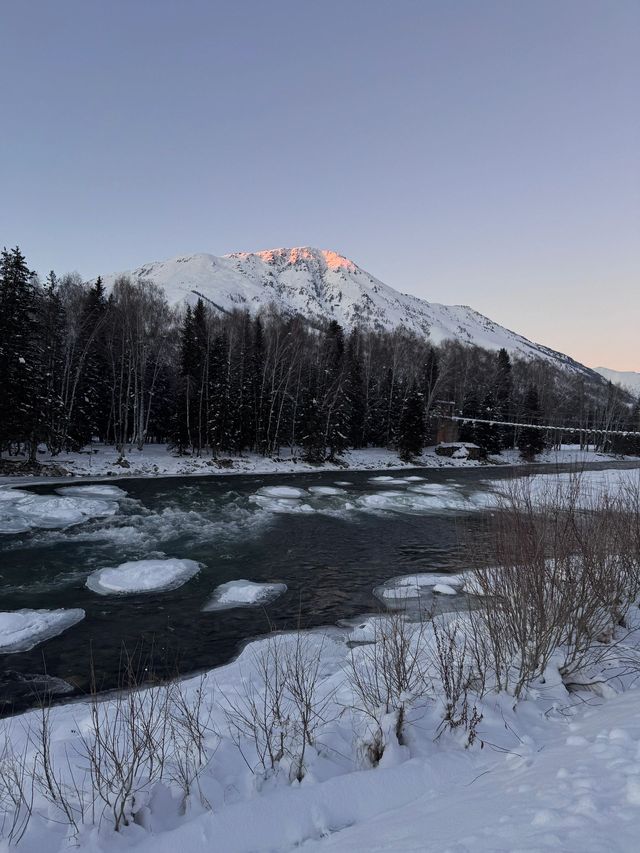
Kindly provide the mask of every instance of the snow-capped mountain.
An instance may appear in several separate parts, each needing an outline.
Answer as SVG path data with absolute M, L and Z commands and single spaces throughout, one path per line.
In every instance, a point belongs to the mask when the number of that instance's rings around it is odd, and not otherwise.
M 148 279 L 163 287 L 170 303 L 195 302 L 200 296 L 220 310 L 247 309 L 253 313 L 271 304 L 286 313 L 298 313 L 312 320 L 335 320 L 348 330 L 358 324 L 380 329 L 391 329 L 402 326 L 420 335 L 428 336 L 435 344 L 451 339 L 493 350 L 503 347 L 513 354 L 527 358 L 542 358 L 571 371 L 587 372 L 593 377 L 593 372 L 569 357 L 530 340 L 497 324 L 468 306 L 431 303 L 412 295 L 400 293 L 376 278 L 339 253 L 306 247 L 274 249 L 252 253 L 235 253 L 219 257 L 209 254 L 196 254 L 148 264 L 124 274 L 136 279 Z M 113 284 L 116 274 L 104 278 L 107 287 Z
M 640 395 L 640 372 L 630 371 L 618 371 L 603 367 L 597 367 L 593 369 L 606 379 L 616 384 L 620 385 L 635 396 Z

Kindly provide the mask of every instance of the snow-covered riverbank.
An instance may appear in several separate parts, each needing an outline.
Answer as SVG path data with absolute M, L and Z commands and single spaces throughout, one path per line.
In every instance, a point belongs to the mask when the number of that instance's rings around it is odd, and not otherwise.
M 506 451 L 483 462 L 462 458 L 454 458 L 438 455 L 433 447 L 429 447 L 410 463 L 403 462 L 395 451 L 384 448 L 372 448 L 346 451 L 339 461 L 313 464 L 285 451 L 277 459 L 254 454 L 248 454 L 216 460 L 210 456 L 177 455 L 165 445 L 148 444 L 141 452 L 135 449 L 126 452 L 124 464 L 113 446 L 97 445 L 80 452 L 62 453 L 53 459 L 44 454 L 39 455 L 40 464 L 55 466 L 55 475 L 86 478 L 168 476 L 296 473 L 349 470 L 374 470 L 416 468 L 460 468 L 493 465 L 507 465 L 524 464 L 518 451 Z M 634 460 L 638 457 L 615 457 L 611 455 L 582 450 L 576 445 L 564 445 L 561 450 L 545 451 L 535 461 L 542 464 L 557 464 Z M 0 482 L 15 483 L 41 480 L 46 472 L 25 475 L 16 470 L 17 476 L 0 476 Z
M 170 744 L 163 743 L 166 774 L 136 791 L 133 823 L 113 832 L 113 810 L 99 801 L 94 826 L 88 774 L 93 725 L 91 702 L 76 702 L 50 711 L 51 766 L 69 801 L 83 797 L 87 824 L 71 832 L 60 803 L 42 798 L 42 773 L 19 849 L 32 853 L 67 851 L 70 843 L 92 853 L 128 850 L 149 853 L 214 849 L 230 853 L 254 853 L 300 849 L 315 851 L 455 851 L 459 853 L 506 851 L 635 851 L 640 817 L 640 697 L 629 660 L 638 650 L 620 631 L 618 661 L 612 655 L 599 691 L 568 694 L 553 666 L 516 706 L 512 696 L 489 694 L 477 702 L 476 740 L 470 745 L 466 729 L 442 730 L 443 700 L 434 670 L 430 689 L 411 703 L 400 745 L 390 732 L 379 766 L 371 767 L 366 748 L 372 724 L 360 710 L 349 675 L 353 660 L 370 653 L 371 646 L 348 647 L 350 638 L 380 639 L 377 626 L 369 622 L 349 630 L 303 634 L 302 663 L 317 668 L 317 701 L 322 710 L 305 753 L 303 781 L 295 781 L 297 733 L 289 718 L 273 736 L 290 739 L 276 769 L 261 764 L 251 735 L 241 719 L 261 690 L 262 669 L 277 641 L 282 663 L 299 641 L 295 633 L 252 642 L 232 664 L 180 684 L 176 706 L 200 707 L 203 765 L 186 798 Z M 4 776 L 42 758 L 37 731 L 42 722 L 37 711 L 4 721 Z M 153 688 L 136 698 L 137 713 L 145 703 L 157 735 L 165 688 Z M 113 698 L 95 709 L 104 732 L 118 711 Z M 430 630 L 422 635 L 424 665 L 433 669 L 434 639 Z M 4 796 L 4 832 L 12 825 L 12 807 Z M 394 723 L 382 715 L 383 728 Z
M 269 853 L 301 850 L 490 853 L 494 851 L 636 851 L 640 810 L 640 696 L 637 687 L 640 664 L 640 611 L 633 605 L 625 622 L 594 642 L 595 654 L 567 687 L 560 675 L 564 656 L 559 652 L 516 702 L 512 692 L 466 686 L 450 711 L 443 665 L 454 680 L 459 644 L 447 659 L 448 634 L 437 635 L 438 624 L 469 632 L 467 575 L 430 574 L 399 577 L 378 589 L 381 602 L 443 596 L 452 606 L 438 623 L 407 620 L 402 611 L 357 620 L 346 626 L 272 636 L 251 642 L 233 662 L 179 683 L 55 707 L 43 717 L 35 710 L 0 722 L 0 851 L 10 835 L 26 853 L 61 853 L 72 845 L 91 853 L 167 853 L 216 849 L 229 853 Z M 497 495 L 488 492 L 472 503 L 448 485 L 426 483 L 418 477 L 376 476 L 366 505 L 395 512 L 492 505 Z M 254 494 L 260 511 L 282 511 L 272 503 L 289 501 L 288 512 L 315 500 L 353 501 L 341 486 L 307 489 L 282 485 L 262 487 Z M 579 484 L 587 500 L 597 493 L 615 494 L 638 487 L 638 470 L 612 469 L 582 473 Z M 534 506 L 560 489 L 571 495 L 576 480 L 570 474 L 542 474 L 513 482 L 526 484 Z M 66 500 L 118 500 L 120 492 L 85 490 L 64 488 Z M 259 602 L 257 590 L 244 580 L 232 603 Z M 108 571 L 145 570 L 149 566 L 123 564 Z M 402 668 L 389 667 L 388 654 L 402 655 Z

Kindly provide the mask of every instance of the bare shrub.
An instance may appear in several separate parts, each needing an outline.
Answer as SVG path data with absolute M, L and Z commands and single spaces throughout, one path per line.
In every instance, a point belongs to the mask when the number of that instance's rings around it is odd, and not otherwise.
M 37 724 L 27 730 L 27 742 L 34 748 L 33 780 L 35 787 L 44 799 L 53 809 L 59 813 L 61 822 L 67 824 L 72 835 L 77 836 L 81 826 L 85 821 L 92 797 L 86 788 L 86 773 L 73 766 L 67 752 L 65 756 L 64 770 L 57 766 L 52 749 L 52 738 L 50 698 L 43 697 L 38 711 Z
M 362 713 L 369 722 L 368 742 L 366 746 L 367 756 L 371 764 L 375 766 L 380 760 L 385 750 L 389 715 L 393 721 L 392 729 L 398 742 L 402 744 L 407 704 L 425 695 L 429 688 L 425 666 L 424 637 L 424 624 L 409 622 L 401 613 L 395 613 L 376 621 L 374 641 L 370 644 L 352 649 L 347 674 L 354 696 L 354 709 Z
M 315 745 L 318 729 L 327 722 L 327 711 L 331 703 L 332 691 L 321 690 L 321 662 L 324 640 L 318 645 L 311 636 L 298 632 L 294 636 L 274 634 L 261 644 L 252 659 L 254 675 L 248 679 L 242 678 L 240 689 L 235 695 L 225 695 L 225 713 L 232 737 L 248 767 L 254 772 L 270 773 L 277 770 L 285 758 L 289 762 L 291 777 L 301 781 L 306 771 L 305 763 L 308 748 Z M 257 763 L 247 753 L 247 742 L 255 754 Z
M 217 742 L 218 738 L 211 723 L 212 709 L 211 703 L 205 699 L 205 677 L 203 676 L 195 692 L 187 692 L 180 681 L 170 686 L 169 720 L 171 752 L 169 764 L 168 777 L 182 790 L 182 813 L 186 812 L 189 799 L 195 787 L 197 787 L 201 803 L 207 808 L 211 808 L 199 785 L 200 776 L 212 760 L 215 749 L 208 749 L 207 742 L 212 735 Z
M 432 624 L 435 643 L 435 647 L 432 658 L 444 698 L 444 707 L 443 720 L 438 733 L 438 737 L 447 729 L 452 730 L 463 728 L 467 733 L 467 745 L 471 747 L 477 738 L 477 730 L 483 716 L 469 696 L 474 686 L 482 692 L 484 688 L 484 666 L 474 671 L 472 650 L 467 637 L 467 632 L 456 622 L 449 621 L 445 618 L 434 619 Z
M 285 702 L 286 678 L 286 666 L 282 647 L 283 637 L 274 634 L 253 653 L 252 660 L 255 676 L 248 679 L 242 678 L 239 691 L 234 696 L 222 694 L 225 701 L 224 711 L 231 735 L 247 766 L 254 772 L 259 768 L 264 772 L 274 771 L 286 753 L 290 724 Z M 249 741 L 255 751 L 257 766 L 246 753 L 245 740 Z
M 487 663 L 498 689 L 511 689 L 517 699 L 532 680 L 542 677 L 552 658 L 560 656 L 559 670 L 565 679 L 592 662 L 597 645 L 611 640 L 616 625 L 624 624 L 626 614 L 639 589 L 638 561 L 628 544 L 628 529 L 637 520 L 637 511 L 624 495 L 612 498 L 605 492 L 588 493 L 578 475 L 565 484 L 542 491 L 531 487 L 530 480 L 517 481 L 507 492 L 492 519 L 489 551 L 481 556 L 485 566 L 475 570 L 472 587 L 479 596 L 470 616 L 475 636 L 475 655 Z
M 34 769 L 28 755 L 28 745 L 20 752 L 16 752 L 13 746 L 10 725 L 5 724 L 0 745 L 0 807 L 2 811 L 2 822 L 0 826 L 0 837 L 5 838 L 12 844 L 18 844 L 26 832 L 33 812 L 34 792 Z
M 293 711 L 290 715 L 293 736 L 293 767 L 296 780 L 301 781 L 305 774 L 305 759 L 307 747 L 315 746 L 318 728 L 328 721 L 327 714 L 333 695 L 332 691 L 321 692 L 321 684 L 320 669 L 324 644 L 324 637 L 319 648 L 309 635 L 297 632 L 294 645 L 287 647 L 285 655 L 285 677 L 286 691 Z

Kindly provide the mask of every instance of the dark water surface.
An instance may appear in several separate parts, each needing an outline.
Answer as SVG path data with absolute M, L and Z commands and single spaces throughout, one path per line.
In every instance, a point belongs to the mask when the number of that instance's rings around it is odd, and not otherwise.
M 276 628 L 315 627 L 381 610 L 373 587 L 398 575 L 428 571 L 458 571 L 468 567 L 468 538 L 481 535 L 486 511 L 469 511 L 463 501 L 491 490 L 491 481 L 514 475 L 512 469 L 483 467 L 474 469 L 308 473 L 296 475 L 179 477 L 116 481 L 128 493 L 116 515 L 63 530 L 45 530 L 0 538 L 0 609 L 83 607 L 86 619 L 28 652 L 0 655 L 0 714 L 18 709 L 34 702 L 29 677 L 45 673 L 73 684 L 77 693 L 88 690 L 92 656 L 99 687 L 116 686 L 123 643 L 131 650 L 143 641 L 148 650 L 153 645 L 154 667 L 159 676 L 196 671 L 227 662 L 247 639 Z M 200 573 L 177 590 L 122 596 L 101 596 L 86 588 L 86 577 L 97 569 L 151 556 L 189 558 L 205 564 Z M 288 592 L 264 607 L 202 612 L 202 607 L 219 584 L 238 578 L 287 584 Z M 331 486 L 341 479 L 351 483 L 339 497 L 313 497 L 302 500 L 314 511 L 277 513 L 251 498 L 264 485 Z M 402 477 L 420 475 L 425 481 L 402 485 L 372 482 L 376 475 Z M 432 486 L 443 499 L 435 506 L 412 488 Z M 381 499 L 385 509 L 375 507 L 379 494 L 389 490 L 400 494 Z M 40 493 L 53 493 L 55 484 L 31 488 Z

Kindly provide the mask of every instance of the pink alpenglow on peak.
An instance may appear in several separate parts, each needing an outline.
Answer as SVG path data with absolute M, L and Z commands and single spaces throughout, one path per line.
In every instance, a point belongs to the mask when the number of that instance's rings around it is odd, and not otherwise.
M 306 264 L 316 262 L 322 264 L 328 269 L 333 271 L 346 270 L 354 273 L 358 268 L 352 261 L 336 252 L 329 250 L 320 250 L 309 247 L 295 247 L 293 248 L 279 248 L 260 251 L 253 253 L 234 253 L 228 257 L 244 259 L 253 255 L 268 264 L 282 266 L 295 266 L 299 264 Z

